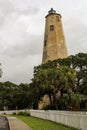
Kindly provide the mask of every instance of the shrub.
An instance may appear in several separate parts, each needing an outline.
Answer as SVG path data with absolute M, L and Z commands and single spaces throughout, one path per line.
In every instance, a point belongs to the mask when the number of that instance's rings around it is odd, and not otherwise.
M 6 115 L 5 111 L 3 114 L 4 115 Z
M 20 112 L 16 115 L 28 116 L 30 116 L 30 113 L 26 112 Z
M 12 115 L 16 115 L 16 112 L 13 112 Z
M 85 109 L 81 109 L 81 111 L 87 112 L 87 108 L 83 108 Z
M 44 110 L 56 110 L 55 106 L 53 105 L 46 105 L 48 106 L 44 107 Z

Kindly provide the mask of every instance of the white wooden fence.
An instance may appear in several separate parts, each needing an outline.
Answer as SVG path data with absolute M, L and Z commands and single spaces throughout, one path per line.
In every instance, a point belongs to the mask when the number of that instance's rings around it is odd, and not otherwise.
M 57 123 L 63 124 L 70 127 L 77 128 L 79 130 L 87 130 L 87 112 L 79 112 L 65 111 L 58 111 L 52 110 L 54 111 L 50 110 L 45 110 L 47 111 L 43 110 L 30 110 L 26 109 L 28 110 L 20 110 L 6 111 L 0 111 L 0 114 L 5 114 L 3 113 L 7 114 L 11 114 L 16 113 L 16 114 L 20 112 L 20 111 L 25 112 L 25 111 L 30 113 L 31 116 L 37 117 L 43 119 L 49 120 Z
M 45 110 L 47 111 L 41 110 L 30 110 L 31 117 L 32 116 L 37 117 L 42 119 L 46 119 L 51 121 L 63 124 L 70 127 L 77 128 L 79 130 L 87 130 L 87 112 L 78 112 L 64 111 L 54 111 L 48 110 L 50 111 Z

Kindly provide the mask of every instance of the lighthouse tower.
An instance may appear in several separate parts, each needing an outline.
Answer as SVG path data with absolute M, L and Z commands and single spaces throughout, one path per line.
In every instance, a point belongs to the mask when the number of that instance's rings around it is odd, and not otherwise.
M 62 18 L 60 14 L 56 13 L 56 11 L 51 8 L 51 10 L 47 13 L 49 14 L 45 17 L 46 19 L 45 26 L 45 30 L 44 41 L 43 54 L 42 63 L 45 63 L 50 60 L 54 60 L 60 58 L 66 58 L 67 56 L 67 52 L 65 40 L 64 33 L 62 25 L 62 21 L 61 18 Z

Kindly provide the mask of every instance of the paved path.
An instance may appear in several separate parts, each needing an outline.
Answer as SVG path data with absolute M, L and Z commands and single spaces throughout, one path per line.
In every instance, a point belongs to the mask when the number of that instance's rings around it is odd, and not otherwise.
M 10 129 L 11 130 L 33 130 L 28 126 L 24 123 L 24 122 L 20 120 L 15 117 L 7 117 L 9 121 Z

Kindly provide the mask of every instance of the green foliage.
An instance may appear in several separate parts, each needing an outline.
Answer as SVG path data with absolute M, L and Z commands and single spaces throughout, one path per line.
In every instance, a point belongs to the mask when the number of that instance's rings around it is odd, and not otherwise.
M 73 104 L 80 104 L 83 99 L 84 99 L 83 95 L 82 95 L 78 93 L 71 93 L 69 97 L 69 101 Z
M 74 55 L 76 56 L 72 55 L 64 59 L 58 59 L 53 61 L 49 61 L 45 64 L 40 65 L 34 68 L 34 76 L 38 74 L 41 70 L 51 68 L 57 68 L 61 66 L 67 66 L 75 70 L 76 72 L 76 82 L 75 84 L 77 88 L 76 87 L 76 91 L 80 92 L 82 94 L 87 95 L 87 53 L 77 53 L 79 54 Z
M 61 98 L 60 96 L 61 104 L 64 104 L 62 103 L 63 101 L 65 105 L 63 107 L 65 110 L 66 108 L 66 102 L 68 102 L 66 98 L 64 101 L 64 93 L 67 93 L 68 95 L 73 92 L 74 94 L 72 98 L 72 102 L 78 102 L 79 98 L 80 100 L 80 95 L 85 95 L 87 95 L 87 54 L 83 53 L 79 53 L 74 56 L 72 55 L 64 59 L 59 59 L 52 61 L 48 61 L 47 63 L 39 65 L 40 66 L 34 67 L 34 79 L 33 77 L 32 82 L 33 92 L 35 88 L 37 100 L 37 101 L 41 99 L 40 98 L 45 94 L 48 94 L 50 98 L 51 105 L 52 105 L 57 104 L 58 104 L 58 101 L 57 101 L 55 96 L 57 91 L 59 90 L 61 93 Z M 52 103 L 51 98 L 53 95 L 54 101 L 53 99 L 53 104 Z M 73 99 L 74 97 L 76 99 Z M 55 106 L 57 107 L 59 105 Z M 79 96 L 78 93 L 80 94 Z M 34 100 L 33 101 L 34 103 Z
M 48 105 L 43 108 L 45 110 L 56 110 L 56 109 L 55 105 Z
M 87 112 L 87 108 L 83 108 L 85 109 L 81 109 L 81 111 L 86 112 Z
M 16 115 L 26 116 L 30 116 L 30 113 L 29 113 L 25 111 L 26 112 L 20 112 Z
M 53 61 L 49 61 L 45 64 L 42 64 L 36 67 L 34 67 L 34 78 L 32 79 L 32 83 L 28 84 L 24 84 L 22 83 L 19 85 L 14 84 L 8 81 L 3 83 L 1 81 L 0 84 L 0 110 L 4 110 L 9 109 L 7 110 L 14 109 L 18 109 L 33 108 L 37 109 L 38 105 L 38 101 L 46 94 L 48 94 L 50 98 L 51 105 L 56 107 L 57 110 L 59 107 L 58 102 L 60 105 L 62 110 L 63 108 L 66 109 L 67 109 L 66 104 L 70 104 L 67 102 L 71 102 L 71 101 L 68 101 L 71 92 L 72 94 L 72 104 L 74 101 L 74 103 L 80 101 L 77 99 L 80 99 L 80 95 L 83 95 L 84 95 L 84 98 L 87 94 L 87 54 L 83 53 L 79 53 L 74 56 L 72 55 L 64 59 L 58 59 Z M 56 98 L 56 94 L 59 90 L 61 94 L 59 98 Z M 65 97 L 64 98 L 64 94 L 66 94 L 69 96 Z M 59 101 L 60 99 L 61 101 L 61 102 Z M 80 94 L 79 96 L 78 93 Z M 53 96 L 53 100 L 52 98 Z
M 12 115 L 16 115 L 25 116 L 30 116 L 30 113 L 25 111 L 25 112 L 24 112 L 21 111 L 17 113 L 15 112 L 14 111 Z
M 32 79 L 33 83 L 33 87 L 34 85 L 38 87 L 39 91 L 42 92 L 43 90 L 43 94 L 48 94 L 50 98 L 50 101 L 52 106 L 54 105 L 56 109 L 58 109 L 57 106 L 57 101 L 56 96 L 55 96 L 58 91 L 58 89 L 61 93 L 62 96 L 62 93 L 66 91 L 67 92 L 68 92 L 70 88 L 71 90 L 75 88 L 74 83 L 76 74 L 74 70 L 73 69 L 66 66 L 61 66 L 57 68 L 49 68 L 40 70 L 36 75 L 35 73 L 35 76 L 33 80 Z M 51 97 L 53 96 L 53 103 Z M 40 96 L 42 96 L 41 94 Z
M 4 111 L 3 115 L 7 115 Z
M 64 96 L 63 96 L 59 98 L 58 103 L 58 109 L 61 110 L 68 110 L 69 108 L 69 104 L 67 98 L 68 95 Z
M 29 108 L 31 106 L 31 102 L 30 95 L 31 95 L 30 90 L 31 90 L 29 84 L 23 84 L 17 85 L 12 83 L 8 81 L 9 82 L 3 82 L 5 83 L 0 82 L 0 110 L 15 109 L 22 109 Z
M 16 115 L 16 112 L 13 112 L 12 115 Z

